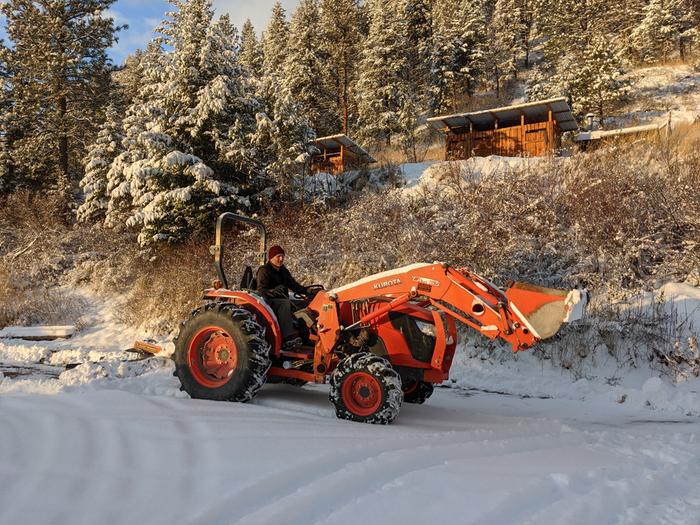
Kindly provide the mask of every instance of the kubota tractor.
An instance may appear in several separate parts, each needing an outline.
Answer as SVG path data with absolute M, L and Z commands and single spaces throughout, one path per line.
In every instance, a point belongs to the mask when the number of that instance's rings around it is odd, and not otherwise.
M 330 384 L 330 399 L 339 418 L 362 422 L 386 424 L 397 418 L 402 402 L 423 403 L 432 395 L 434 385 L 447 380 L 457 344 L 456 319 L 491 339 L 500 338 L 510 343 L 514 351 L 523 350 L 556 333 L 563 322 L 581 317 L 587 298 L 584 290 L 565 291 L 517 283 L 503 291 L 479 275 L 441 263 L 416 264 L 373 275 L 330 291 L 316 285 L 314 297 L 294 297 L 296 322 L 304 342 L 303 346 L 289 352 L 283 351 L 278 322 L 272 310 L 256 292 L 252 268 L 246 266 L 239 289 L 231 289 L 223 269 L 222 228 L 228 222 L 242 222 L 256 227 L 260 233 L 260 264 L 265 262 L 266 230 L 260 221 L 226 212 L 217 219 L 216 245 L 211 247 L 219 279 L 204 294 L 205 304 L 182 323 L 173 358 L 182 387 L 192 398 L 249 402 L 266 382 L 284 382 L 300 385 L 310 382 Z

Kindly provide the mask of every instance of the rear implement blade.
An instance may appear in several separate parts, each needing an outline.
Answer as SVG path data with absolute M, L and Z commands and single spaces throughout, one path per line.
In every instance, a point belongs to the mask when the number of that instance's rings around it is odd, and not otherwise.
M 583 318 L 587 301 L 587 291 L 575 289 L 570 291 L 544 287 L 525 283 L 517 282 L 505 291 L 510 303 L 525 319 L 534 335 L 540 339 L 550 338 L 557 333 L 564 322 L 570 322 Z

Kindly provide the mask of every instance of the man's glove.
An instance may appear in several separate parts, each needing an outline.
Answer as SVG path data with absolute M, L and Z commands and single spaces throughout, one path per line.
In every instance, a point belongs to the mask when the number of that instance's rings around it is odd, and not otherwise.
M 284 298 L 288 298 L 288 290 L 286 286 L 282 285 L 278 285 L 278 286 L 274 288 L 271 290 L 271 294 L 273 297 Z
M 305 288 L 305 293 L 308 297 L 312 298 L 313 297 L 321 290 L 323 290 L 323 286 L 319 285 L 312 285 Z

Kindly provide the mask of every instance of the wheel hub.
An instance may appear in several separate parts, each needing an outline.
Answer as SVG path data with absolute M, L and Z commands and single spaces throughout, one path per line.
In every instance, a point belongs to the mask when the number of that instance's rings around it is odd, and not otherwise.
M 355 372 L 346 378 L 343 384 L 342 391 L 342 397 L 347 408 L 352 412 L 361 416 L 366 416 L 371 414 L 378 409 L 381 404 L 382 398 L 382 391 L 378 380 L 372 375 L 366 372 Z
M 192 339 L 189 345 L 189 360 L 191 373 L 199 383 L 209 388 L 217 388 L 225 384 L 235 372 L 237 365 L 237 348 L 234 340 L 226 331 L 219 327 L 213 326 L 208 326 L 199 331 Z
M 223 379 L 229 377 L 235 369 L 236 365 L 236 361 L 235 344 L 229 335 L 221 331 L 217 331 L 212 334 L 204 344 L 202 352 L 203 365 L 205 372 L 218 379 Z

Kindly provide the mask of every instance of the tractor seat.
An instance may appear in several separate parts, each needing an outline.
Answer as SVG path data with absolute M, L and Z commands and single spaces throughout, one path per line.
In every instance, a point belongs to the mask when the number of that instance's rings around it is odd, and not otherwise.
M 244 290 L 257 290 L 257 282 L 252 270 L 251 266 L 246 266 L 244 270 L 240 285 L 240 288 Z

